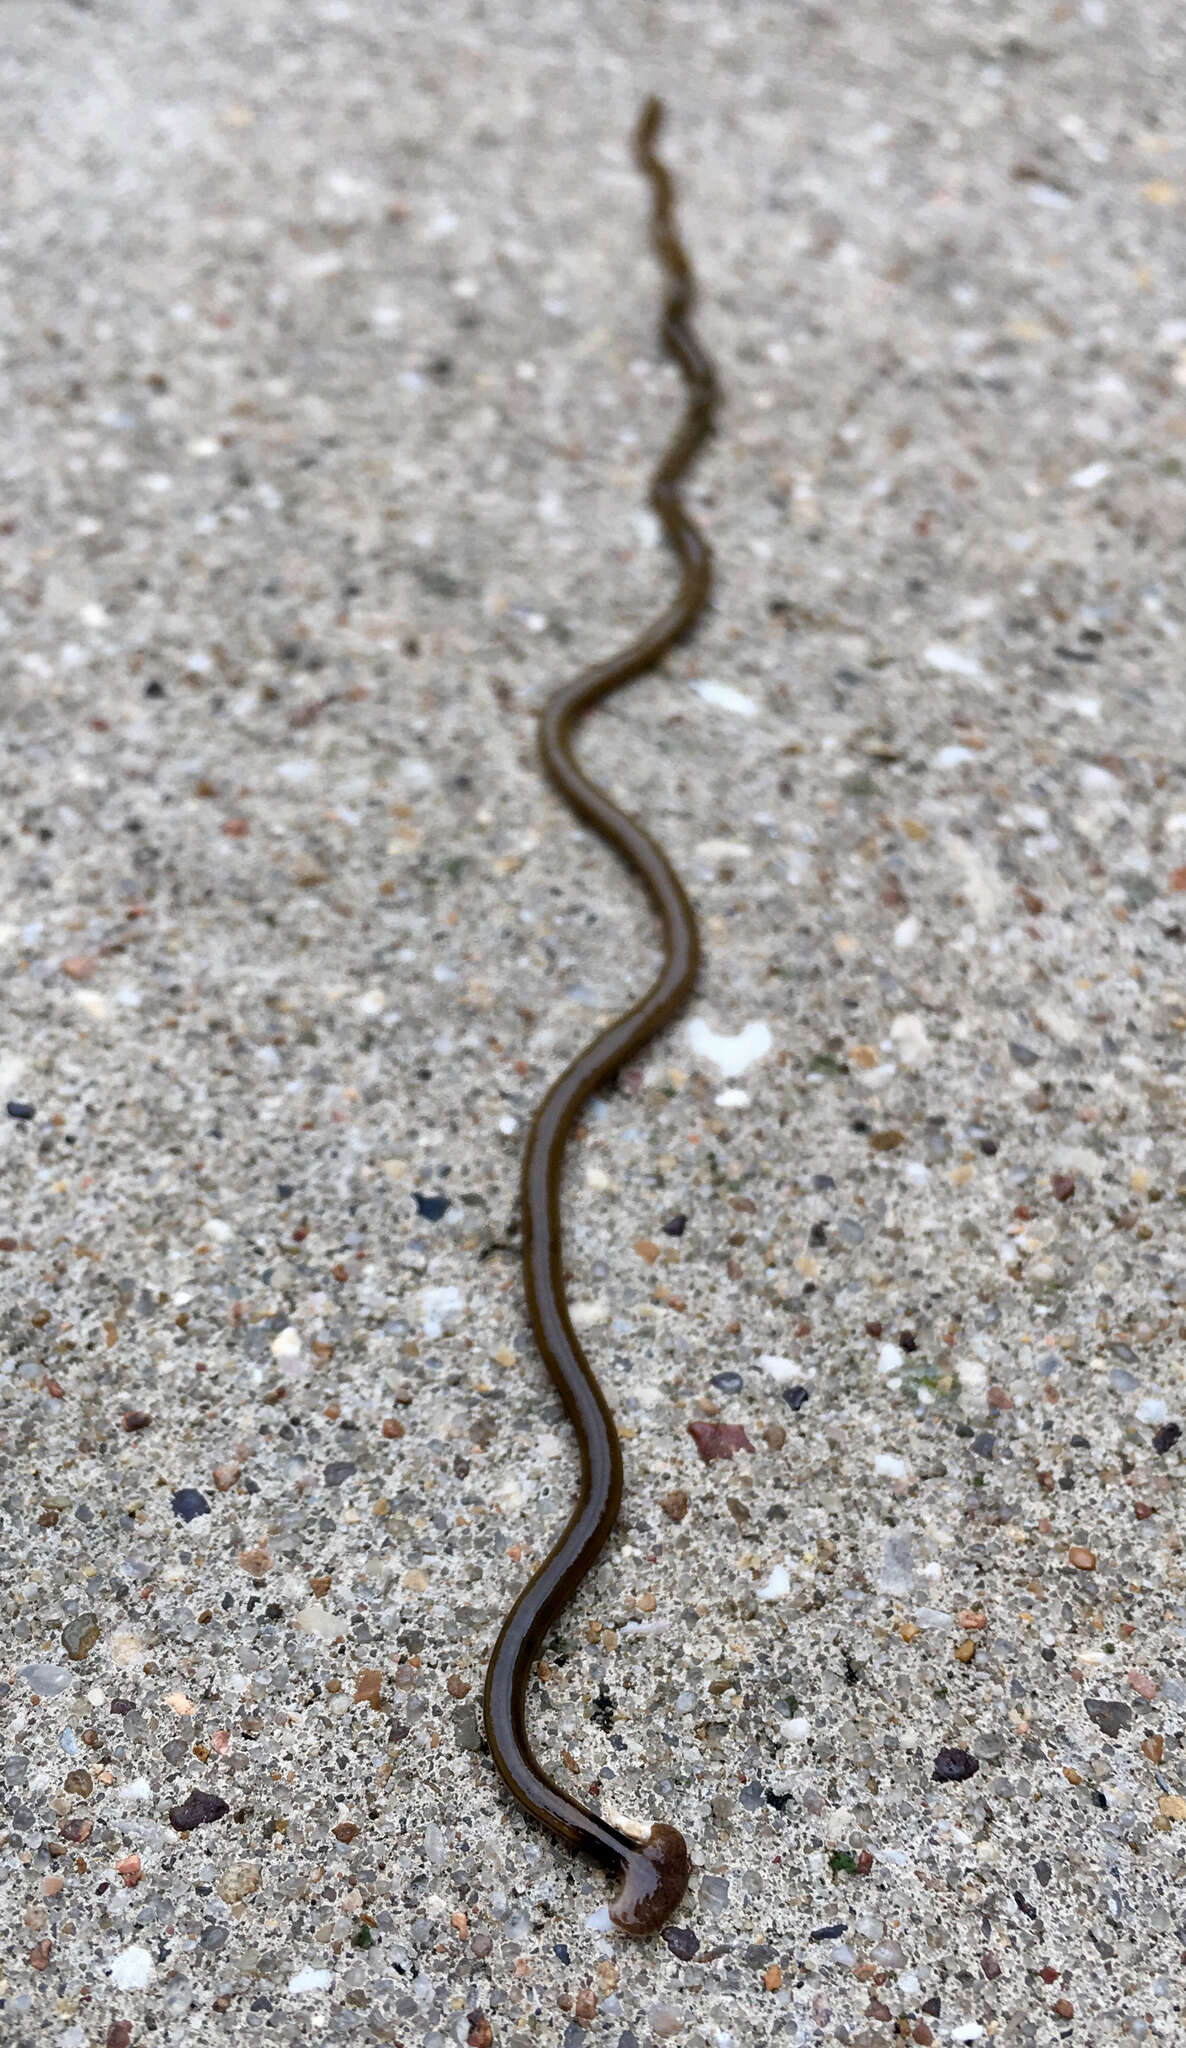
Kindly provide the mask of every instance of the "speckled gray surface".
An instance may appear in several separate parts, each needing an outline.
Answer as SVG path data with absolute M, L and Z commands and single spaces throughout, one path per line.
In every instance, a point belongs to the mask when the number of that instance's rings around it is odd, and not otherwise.
M 35 1113 L 2 1118 L 3 2036 L 15 2044 L 230 2040 L 599 2045 L 1180 2040 L 1186 1606 L 1181 1555 L 1186 823 L 1181 561 L 1186 520 L 1186 34 L 1169 4 L 819 6 L 382 5 L 379 0 L 96 0 L 2 9 L 2 1099 Z M 702 911 L 707 958 L 695 1015 L 586 1120 L 570 1174 L 571 1289 L 627 1435 L 626 1525 L 552 1646 L 533 1721 L 542 1756 L 617 1814 L 678 1823 L 700 1868 L 670 1938 L 627 1949 L 604 1930 L 605 1885 L 511 1810 L 480 1747 L 480 1674 L 502 1610 L 556 1529 L 572 1480 L 572 1445 L 525 1338 L 511 1232 L 523 1124 L 557 1066 L 650 972 L 655 938 L 635 889 L 539 787 L 531 715 L 552 682 L 637 629 L 670 588 L 643 494 L 680 399 L 653 341 L 657 283 L 626 139 L 642 92 L 657 86 L 728 411 L 690 495 L 719 556 L 716 610 L 666 670 L 600 714 L 584 753 L 672 848 Z M 703 1463 L 688 1423 L 739 1423 L 751 1448 Z M 762 1024 L 770 1049 L 735 1074 L 718 1040 Z

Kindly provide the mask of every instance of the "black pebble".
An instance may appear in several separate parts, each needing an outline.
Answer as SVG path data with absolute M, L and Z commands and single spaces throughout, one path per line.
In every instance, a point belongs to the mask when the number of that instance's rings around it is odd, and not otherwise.
M 808 1938 L 813 1942 L 818 1942 L 839 1939 L 845 1931 L 844 1923 L 836 1923 L 811 1931 Z
M 450 1198 L 444 1194 L 428 1195 L 416 1191 L 414 1198 L 419 1215 L 432 1222 L 440 1221 L 450 1207 Z
M 732 1371 L 725 1371 L 712 1376 L 711 1385 L 722 1393 L 733 1394 L 740 1392 L 743 1384 L 742 1377 L 739 1373 Z
M 331 1487 L 339 1487 L 355 1474 L 357 1468 L 355 1463 L 349 1461 L 331 1462 L 326 1466 L 324 1474 L 325 1483 Z
M 197 1827 L 217 1821 L 229 1812 L 228 1803 L 214 1794 L 194 1789 L 185 1801 L 168 1809 L 170 1824 L 179 1832 L 184 1833 Z
M 784 1389 L 784 1399 L 793 1412 L 797 1412 L 804 1406 L 809 1398 L 809 1390 L 800 1385 L 795 1385 Z
M 662 1931 L 662 1937 L 670 1952 L 680 1960 L 689 1961 L 697 1954 L 700 1944 L 698 1938 L 690 1928 L 668 1925 Z
M 945 1747 L 940 1749 L 936 1757 L 932 1775 L 933 1780 L 943 1783 L 961 1782 L 975 1775 L 980 1768 L 979 1759 L 967 1751 L 957 1747 Z
M 1152 1439 L 1152 1448 L 1159 1454 L 1164 1455 L 1175 1445 L 1182 1435 L 1181 1425 L 1175 1421 L 1170 1421 L 1158 1428 Z
M 35 1106 L 17 1101 L 9 1101 L 6 1106 L 9 1117 L 19 1121 L 29 1121 L 35 1116 Z
M 186 1523 L 210 1513 L 209 1503 L 200 1491 L 190 1488 L 182 1488 L 172 1495 L 172 1508 L 175 1515 Z
M 661 1227 L 665 1234 L 677 1238 L 683 1235 L 688 1219 L 685 1214 L 676 1214 L 666 1221 Z
M 144 693 L 146 698 L 155 699 L 163 698 L 165 694 L 164 685 L 158 680 L 149 680 Z

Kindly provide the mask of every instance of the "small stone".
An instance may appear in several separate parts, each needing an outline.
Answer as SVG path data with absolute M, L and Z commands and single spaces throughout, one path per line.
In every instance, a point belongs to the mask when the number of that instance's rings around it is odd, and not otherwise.
M 1096 1570 L 1097 1561 L 1095 1553 L 1082 1546 L 1074 1545 L 1069 1548 L 1067 1555 L 1069 1563 L 1078 1570 L 1087 1571 L 1092 1571 Z
M 1162 1794 L 1158 1801 L 1159 1813 L 1165 1818 L 1172 1821 L 1186 1821 L 1186 1798 L 1179 1794 Z
M 8 1116 L 14 1120 L 23 1121 L 31 1120 L 35 1115 L 35 1106 L 17 1101 L 8 1101 L 6 1107 Z
M 1134 1505 L 1134 1517 L 1139 1521 L 1145 1521 L 1153 1516 L 1154 1510 L 1150 1505 L 1142 1501 L 1136 1501 Z
M 343 1821 L 336 1824 L 332 1830 L 334 1837 L 344 1845 L 348 1845 L 356 1839 L 360 1831 L 357 1824 L 347 1821 Z
M 356 1474 L 357 1468 L 356 1464 L 347 1460 L 332 1462 L 325 1467 L 324 1476 L 325 1484 L 331 1488 L 340 1487 Z
M 133 2038 L 132 2023 L 126 2020 L 120 2020 L 110 2023 L 105 2039 L 105 2048 L 129 2048 Z
M 238 1561 L 241 1567 L 253 1577 L 263 1577 L 271 1567 L 272 1561 L 265 1544 L 239 1553 Z
M 724 1371 L 713 1376 L 711 1380 L 711 1385 L 720 1392 L 726 1394 L 735 1394 L 741 1392 L 743 1384 L 742 1376 L 734 1371 Z
M 648 1265 L 653 1265 L 659 1256 L 660 1248 L 652 1240 L 642 1239 L 635 1241 L 633 1249 Z
M 142 1874 L 142 1862 L 138 1854 L 131 1853 L 116 1862 L 116 1872 L 127 1889 L 133 1889 L 138 1883 Z
M 1157 1429 L 1152 1439 L 1152 1448 L 1160 1455 L 1166 1455 L 1182 1437 L 1182 1427 L 1177 1421 L 1168 1421 Z
M 212 1477 L 218 1491 L 225 1492 L 235 1485 L 241 1473 L 241 1466 L 233 1463 L 222 1463 L 213 1468 Z
M 665 1514 L 675 1523 L 680 1523 L 685 1517 L 688 1509 L 689 1501 L 687 1493 L 678 1489 L 669 1492 L 662 1497 L 659 1504 Z
M 148 1427 L 154 1418 L 146 1411 L 135 1409 L 129 1409 L 122 1414 L 122 1428 L 129 1433 L 138 1432 Z
M 237 1904 L 260 1889 L 261 1881 L 260 1864 L 250 1861 L 238 1861 L 232 1863 L 219 1879 L 216 1887 L 221 1898 L 229 1905 Z
M 68 1773 L 65 1782 L 65 1789 L 71 1796 L 86 1798 L 90 1796 L 94 1788 L 91 1773 L 84 1768 L 75 1768 Z
M 77 1844 L 85 1843 L 89 1838 L 95 1825 L 93 1816 L 88 1813 L 77 1813 L 62 1822 L 60 1831 L 64 1840 Z
M 382 1672 L 378 1669 L 363 1669 L 357 1675 L 354 1695 L 355 1703 L 367 1703 L 376 1712 L 381 1711 Z
M 1141 1744 L 1142 1753 L 1156 1765 L 1161 1765 L 1164 1753 L 1164 1738 L 1159 1734 L 1152 1734 L 1145 1737 Z
M 492 2048 L 493 2032 L 489 2021 L 479 2008 L 468 2013 L 469 2030 L 466 2037 L 468 2048 Z
M 433 1223 L 442 1219 L 450 1207 L 450 1198 L 443 1194 L 427 1195 L 416 1191 L 413 1198 L 420 1216 Z
M 1071 1199 L 1075 1194 L 1076 1184 L 1074 1178 L 1065 1174 L 1054 1174 L 1051 1180 L 1051 1190 L 1057 1202 L 1064 1203 Z
M 1064 1996 L 1056 2000 L 1053 2008 L 1056 2015 L 1062 2019 L 1071 2019 L 1074 2015 L 1074 2007 L 1071 2000 Z
M 793 1412 L 799 1412 L 807 1402 L 809 1398 L 809 1390 L 801 1385 L 794 1385 L 784 1389 L 784 1400 Z
M 456 1699 L 463 1699 L 470 1691 L 470 1684 L 457 1674 L 451 1674 L 446 1681 L 446 1687 L 451 1696 Z
M 976 1652 L 976 1643 L 970 1638 L 966 1638 L 955 1647 L 955 1658 L 962 1663 L 966 1664 L 972 1661 Z
M 766 1991 L 772 1992 L 782 1989 L 783 1977 L 780 1966 L 776 1963 L 769 1966 L 763 1974 L 763 1985 Z
M 895 1128 L 871 1133 L 869 1140 L 870 1148 L 879 1153 L 890 1152 L 906 1143 L 905 1134 Z
M 209 1503 L 199 1490 L 191 1488 L 182 1488 L 172 1495 L 172 1508 L 175 1516 L 187 1524 L 200 1517 L 208 1515 L 210 1511 Z
M 700 1947 L 699 1939 L 690 1928 L 667 1925 L 662 1929 L 662 1938 L 669 1951 L 680 1961 L 689 1961 L 693 1959 Z
M 677 1238 L 683 1235 L 688 1219 L 685 1214 L 675 1214 L 664 1223 L 661 1227 L 665 1234 Z
M 36 1944 L 30 1953 L 28 1960 L 31 1966 L 38 1971 L 44 1970 L 48 1965 L 52 1950 L 52 1940 L 47 1937 Z
M 692 1435 L 703 1461 L 728 1460 L 739 1450 L 753 1451 L 754 1447 L 750 1441 L 743 1425 L 698 1420 L 687 1425 L 688 1433 Z
M 89 1613 L 71 1618 L 62 1629 L 61 1640 L 68 1656 L 74 1661 L 83 1661 L 98 1642 L 100 1634 L 99 1622 L 96 1615 Z
M 932 1773 L 932 1780 L 943 1783 L 962 1782 L 972 1777 L 980 1768 L 979 1759 L 964 1749 L 957 1747 L 942 1747 L 937 1754 Z
M 184 1802 L 169 1808 L 169 1822 L 178 1833 L 186 1833 L 198 1827 L 218 1821 L 230 1811 L 226 1801 L 211 1793 L 194 1788 Z
M 381 1433 L 384 1439 L 393 1440 L 399 1440 L 405 1436 L 405 1428 L 402 1422 L 397 1418 L 392 1417 L 384 1420 Z
M 1085 1711 L 1096 1726 L 1113 1740 L 1118 1739 L 1122 1732 L 1132 1726 L 1132 1710 L 1124 1701 L 1112 1701 L 1097 1697 L 1087 1697 L 1084 1702 Z
M 1137 1670 L 1130 1670 L 1127 1675 L 1129 1684 L 1145 1701 L 1150 1703 L 1157 1697 L 1157 1686 L 1147 1675 Z
M 591 1988 L 585 1987 L 577 1993 L 574 2005 L 574 2017 L 577 2023 L 586 2027 L 592 2024 L 597 2012 L 598 2000 Z

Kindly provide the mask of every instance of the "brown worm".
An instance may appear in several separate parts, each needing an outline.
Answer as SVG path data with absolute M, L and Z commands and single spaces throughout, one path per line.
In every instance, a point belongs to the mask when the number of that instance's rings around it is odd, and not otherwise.
M 572 731 L 585 712 L 620 687 L 655 667 L 693 624 L 710 590 L 710 551 L 682 508 L 678 483 L 711 431 L 717 394 L 715 372 L 688 323 L 694 295 L 692 271 L 673 222 L 673 182 L 653 150 L 663 111 L 658 99 L 646 100 L 635 132 L 635 158 L 652 189 L 652 242 L 666 275 L 660 337 L 686 380 L 687 402 L 681 427 L 652 477 L 650 501 L 680 562 L 679 593 L 660 617 L 623 651 L 558 688 L 543 707 L 540 730 L 541 759 L 548 777 L 578 815 L 593 826 L 645 883 L 661 921 L 665 956 L 660 976 L 642 998 L 581 1051 L 551 1088 L 531 1124 L 522 1167 L 523 1258 L 527 1308 L 538 1346 L 576 1432 L 580 1457 L 580 1494 L 564 1533 L 512 1607 L 495 1645 L 485 1680 L 485 1727 L 494 1762 L 517 1801 L 570 1847 L 588 1852 L 622 1873 L 622 1885 L 609 1917 L 620 1932 L 641 1937 L 658 1930 L 683 1898 L 692 1868 L 685 1840 L 674 1827 L 657 1821 L 641 1845 L 569 1797 L 543 1772 L 532 1753 L 526 1729 L 526 1695 L 531 1667 L 549 1627 L 598 1557 L 614 1524 L 622 1493 L 621 1449 L 613 1417 L 572 1326 L 564 1289 L 560 1192 L 565 1140 L 585 1101 L 674 1018 L 692 991 L 700 959 L 696 920 L 683 887 L 659 845 L 585 776 L 573 755 Z

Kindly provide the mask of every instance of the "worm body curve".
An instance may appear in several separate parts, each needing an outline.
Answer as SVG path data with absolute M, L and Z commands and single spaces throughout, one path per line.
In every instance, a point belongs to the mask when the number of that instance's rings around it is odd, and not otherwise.
M 718 394 L 715 371 L 689 324 L 695 282 L 674 222 L 672 181 L 654 149 L 663 107 L 650 97 L 641 110 L 634 137 L 635 158 L 652 191 L 652 242 L 666 277 L 660 336 L 686 382 L 686 406 L 680 427 L 652 477 L 649 500 L 681 565 L 678 593 L 660 617 L 624 650 L 558 688 L 543 707 L 539 738 L 544 771 L 569 805 L 607 841 L 645 884 L 662 924 L 663 970 L 644 996 L 579 1053 L 550 1089 L 532 1122 L 522 1166 L 523 1257 L 527 1307 L 537 1344 L 577 1435 L 580 1457 L 579 1497 L 564 1532 L 507 1615 L 490 1660 L 485 1683 L 485 1726 L 493 1759 L 505 1783 L 523 1807 L 568 1845 L 621 1870 L 623 1884 L 609 1913 L 619 1932 L 642 1937 L 660 1928 L 682 1899 L 692 1868 L 684 1839 L 675 1828 L 657 1821 L 645 1842 L 636 1842 L 567 1795 L 543 1772 L 532 1753 L 526 1729 L 526 1697 L 531 1667 L 551 1623 L 600 1554 L 615 1521 L 622 1492 L 622 1454 L 613 1418 L 572 1326 L 564 1291 L 560 1191 L 565 1139 L 585 1102 L 676 1015 L 692 991 L 700 961 L 697 925 L 686 892 L 661 847 L 582 772 L 573 754 L 573 730 L 592 705 L 656 666 L 693 624 L 709 593 L 711 552 L 679 502 L 679 481 L 710 433 Z

